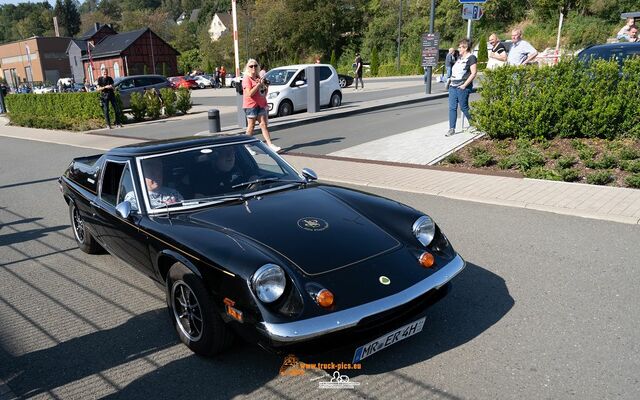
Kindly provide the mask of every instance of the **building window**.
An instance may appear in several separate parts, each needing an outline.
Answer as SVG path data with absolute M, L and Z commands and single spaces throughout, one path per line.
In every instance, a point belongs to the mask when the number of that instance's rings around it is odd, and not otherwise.
M 120 70 L 119 63 L 117 62 L 115 62 L 113 66 L 114 70 L 114 76 L 115 78 L 119 78 L 120 76 Z
M 77 58 L 78 57 L 74 56 L 74 64 L 77 68 L 78 65 L 77 62 Z
M 106 69 L 105 65 L 103 64 L 101 64 L 100 69 L 100 73 L 102 73 L 102 71 Z
M 90 64 L 87 68 L 88 75 L 89 79 L 89 81 L 92 85 L 94 82 L 94 77 L 93 70 Z

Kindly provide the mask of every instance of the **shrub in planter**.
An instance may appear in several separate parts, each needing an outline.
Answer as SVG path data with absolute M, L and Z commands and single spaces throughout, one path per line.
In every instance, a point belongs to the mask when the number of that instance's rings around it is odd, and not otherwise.
M 558 181 L 562 179 L 560 175 L 556 171 L 544 168 L 545 167 L 535 167 L 524 171 L 525 177 L 534 179 L 538 179 L 553 180 Z
M 560 169 L 565 169 L 570 168 L 575 165 L 577 161 L 574 157 L 570 156 L 563 156 L 559 158 L 558 157 L 557 164 Z
M 137 92 L 131 93 L 130 102 L 131 112 L 135 121 L 138 122 L 143 120 L 146 113 L 146 103 L 144 98 L 142 94 Z
M 151 119 L 155 119 L 159 118 L 161 111 L 162 106 L 160 96 L 158 92 L 155 89 L 145 90 L 144 97 L 144 102 L 146 106 L 146 113 Z
M 626 160 L 620 162 L 620 167 L 622 170 L 634 173 L 640 173 L 640 160 Z
M 539 167 L 544 166 L 545 162 L 544 156 L 536 149 L 532 147 L 525 147 L 518 150 L 514 156 L 514 160 L 516 165 L 523 171 L 525 171 L 535 167 Z
M 189 89 L 182 88 L 177 91 L 177 97 L 176 106 L 177 110 L 184 114 L 185 114 L 192 108 L 192 104 Z
M 457 153 L 453 153 L 446 157 L 445 162 L 452 164 L 456 164 L 463 163 L 464 161 L 462 157 L 458 154 Z
M 628 176 L 625 180 L 626 184 L 630 187 L 636 188 L 640 188 L 640 174 L 635 174 Z
M 164 106 L 164 113 L 168 116 L 172 116 L 176 114 L 176 103 L 177 97 L 174 90 L 170 88 L 162 88 L 160 91 L 161 98 Z
M 587 168 L 598 169 L 609 169 L 617 167 L 618 162 L 616 158 L 609 154 L 604 154 L 600 159 L 594 160 L 593 159 L 585 160 L 585 165 Z
M 601 171 L 597 171 L 587 175 L 587 183 L 592 184 L 601 185 L 605 185 L 613 181 L 614 179 L 613 175 L 608 170 L 603 170 Z
M 640 158 L 640 151 L 639 151 L 632 147 L 622 147 L 618 152 L 618 156 L 620 160 L 633 160 L 639 158 Z
M 562 180 L 566 182 L 574 182 L 579 180 L 580 176 L 579 172 L 575 169 L 571 168 L 561 168 L 563 169 L 558 169 L 557 171 Z
M 495 161 L 492 155 L 485 151 L 486 152 L 481 152 L 477 154 L 473 157 L 472 165 L 475 167 L 484 167 L 492 165 L 496 162 Z
M 497 166 L 501 169 L 509 169 L 516 165 L 516 163 L 513 157 L 506 157 L 501 159 L 497 162 Z

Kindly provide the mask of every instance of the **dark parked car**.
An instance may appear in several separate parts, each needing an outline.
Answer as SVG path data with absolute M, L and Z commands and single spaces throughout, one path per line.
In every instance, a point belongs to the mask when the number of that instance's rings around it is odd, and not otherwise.
M 613 59 L 617 60 L 622 65 L 623 60 L 627 58 L 640 55 L 640 42 L 636 42 L 632 43 L 628 42 L 621 42 L 617 43 L 610 43 L 590 46 L 582 50 L 577 56 L 580 61 L 588 61 L 592 59 L 604 59 L 608 60 Z
M 159 90 L 163 88 L 171 87 L 171 85 L 165 77 L 161 75 L 135 75 L 117 78 L 116 77 L 114 84 L 116 89 L 120 94 L 123 106 L 126 109 L 130 108 L 130 100 L 131 94 L 135 92 L 142 93 L 148 89 L 154 89 Z
M 354 78 L 351 76 L 342 74 L 338 74 L 338 80 L 340 88 L 345 88 L 351 86 L 353 82 Z
M 164 289 L 172 320 L 180 340 L 197 354 L 212 355 L 227 347 L 235 335 L 278 351 L 318 350 L 355 343 L 354 363 L 423 329 L 427 307 L 447 295 L 450 280 L 466 267 L 463 259 L 456 253 L 442 231 L 428 215 L 395 201 L 351 189 L 317 183 L 314 172 L 305 168 L 299 173 L 261 142 L 245 135 L 219 135 L 136 144 L 113 149 L 104 154 L 74 159 L 58 182 L 68 207 L 73 234 L 81 250 L 92 254 L 104 249 L 146 275 Z

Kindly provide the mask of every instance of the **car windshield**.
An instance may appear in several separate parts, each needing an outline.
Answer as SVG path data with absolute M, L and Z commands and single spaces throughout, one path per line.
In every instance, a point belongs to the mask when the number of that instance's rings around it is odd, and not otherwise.
M 285 69 L 281 68 L 279 69 L 275 69 L 271 70 L 266 74 L 266 78 L 271 82 L 271 85 L 285 85 L 298 70 L 292 69 Z
M 139 159 L 147 203 L 150 209 L 181 208 L 190 208 L 206 204 L 223 202 L 247 198 L 258 192 L 262 193 L 278 190 L 305 182 L 284 160 L 261 143 L 257 142 L 227 144 L 195 148 L 167 154 L 143 157 Z

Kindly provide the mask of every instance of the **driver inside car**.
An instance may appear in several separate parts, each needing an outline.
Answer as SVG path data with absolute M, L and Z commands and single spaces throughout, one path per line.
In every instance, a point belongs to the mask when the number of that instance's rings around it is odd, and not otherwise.
M 158 159 L 152 159 L 143 161 L 143 173 L 149 197 L 151 208 L 158 208 L 177 203 L 182 202 L 184 199 L 180 193 L 174 189 L 162 186 L 163 182 L 163 172 L 162 161 Z M 124 201 L 130 201 L 132 209 L 138 209 L 138 207 L 134 193 L 132 191 L 126 194 Z

